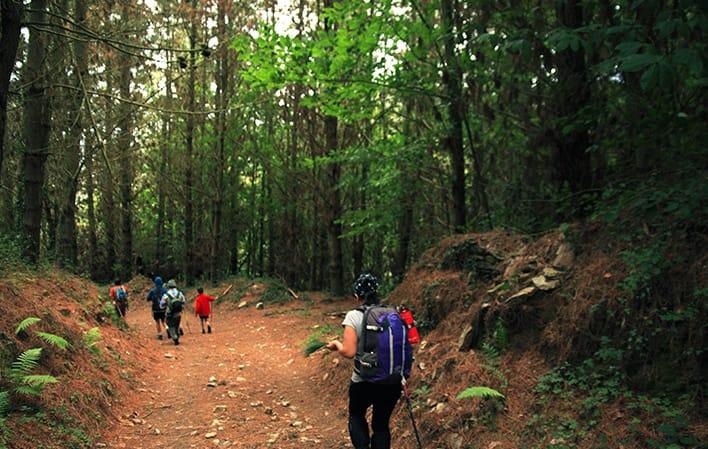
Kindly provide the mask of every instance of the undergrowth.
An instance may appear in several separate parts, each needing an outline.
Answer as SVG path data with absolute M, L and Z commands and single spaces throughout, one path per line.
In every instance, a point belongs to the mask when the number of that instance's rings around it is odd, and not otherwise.
M 624 434 L 623 443 L 658 449 L 678 449 L 699 447 L 699 441 L 688 432 L 686 412 L 676 407 L 675 398 L 659 395 L 651 396 L 637 393 L 628 386 L 627 377 L 623 368 L 624 351 L 611 346 L 609 339 L 605 338 L 600 349 L 593 356 L 576 365 L 564 363 L 540 378 L 535 390 L 539 400 L 540 410 L 527 422 L 525 434 L 532 441 L 544 440 L 550 434 L 548 449 L 575 449 L 590 439 L 598 449 L 609 449 L 610 433 Z M 601 426 L 606 418 L 605 413 L 614 404 L 621 404 L 624 409 L 632 413 L 631 419 L 613 422 L 612 429 Z

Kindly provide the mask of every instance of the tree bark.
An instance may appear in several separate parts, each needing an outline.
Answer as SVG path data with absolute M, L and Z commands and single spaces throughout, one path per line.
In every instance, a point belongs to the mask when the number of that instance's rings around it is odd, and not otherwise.
M 164 256 L 165 228 L 165 214 L 166 194 L 165 183 L 168 182 L 167 173 L 169 147 L 171 139 L 171 135 L 170 116 L 166 113 L 163 118 L 163 141 L 161 147 L 161 154 L 159 172 L 157 183 L 158 199 L 157 224 L 155 240 L 155 261 L 154 266 L 157 274 L 161 274 L 164 267 L 163 260 Z M 171 105 L 172 101 L 172 72 L 168 63 L 165 70 L 165 102 L 168 109 Z
M 37 263 L 40 256 L 40 238 L 42 218 L 42 205 L 45 162 L 48 155 L 48 145 L 50 130 L 50 112 L 46 86 L 46 70 L 45 63 L 47 43 L 47 35 L 33 27 L 30 31 L 28 50 L 26 77 L 27 83 L 23 133 L 26 147 L 22 159 L 22 169 L 24 189 L 23 208 L 23 256 L 32 263 Z M 30 18 L 33 23 L 46 23 L 47 0 L 32 0 Z
M 341 167 L 338 161 L 330 161 L 327 170 L 327 187 L 329 191 L 326 222 L 328 238 L 329 260 L 329 288 L 335 294 L 340 295 L 344 293 L 343 276 L 342 243 L 340 237 L 342 233 L 342 226 L 340 220 L 342 209 L 339 185 L 341 173 Z M 338 149 L 338 118 L 327 114 L 324 119 L 325 145 L 325 151 L 328 156 L 334 156 Z M 325 18 L 324 27 L 326 33 L 335 30 L 329 18 Z M 325 0 L 324 5 L 327 9 L 333 6 L 335 0 Z
M 88 227 L 88 237 L 89 249 L 88 262 L 91 278 L 96 280 L 98 276 L 97 268 L 98 252 L 97 222 L 95 212 L 95 203 L 94 194 L 95 190 L 94 177 L 94 157 L 93 150 L 86 155 L 86 196 Z
M 216 283 L 221 274 L 222 230 L 222 221 L 225 184 L 224 179 L 226 160 L 226 150 L 225 146 L 226 136 L 226 113 L 224 109 L 227 102 L 229 63 L 228 65 L 228 38 L 226 25 L 227 3 L 223 0 L 219 0 L 217 8 L 217 28 L 219 43 L 217 54 L 217 62 L 218 68 L 216 102 L 218 113 L 216 119 L 216 124 L 218 136 L 217 146 L 216 197 L 214 203 L 212 252 L 210 257 L 212 282 Z
M 69 144 L 63 159 L 64 176 L 69 177 L 59 198 L 59 211 L 57 227 L 57 245 L 56 252 L 59 265 L 65 267 L 76 267 L 78 254 L 76 228 L 76 197 L 81 166 L 81 144 L 83 132 L 83 125 L 81 112 L 84 99 L 82 86 L 87 70 L 87 57 L 86 44 L 83 40 L 75 39 L 73 43 L 73 66 L 75 91 L 71 99 L 72 109 L 76 117 L 71 119 L 68 139 Z M 86 21 L 87 5 L 85 0 L 74 0 L 74 18 L 78 28 Z
M 9 89 L 11 75 L 14 69 L 17 50 L 20 38 L 22 2 L 18 0 L 0 0 L 0 28 L 1 32 L 0 37 L 0 175 L 1 177 L 3 167 L 5 134 L 7 115 L 7 104 Z
M 587 128 L 579 123 L 578 115 L 587 104 L 590 98 L 590 91 L 588 83 L 584 50 L 582 46 L 575 51 L 569 48 L 558 52 L 556 59 L 559 83 L 556 100 L 555 113 L 560 121 L 559 131 L 556 135 L 557 147 L 555 157 L 555 164 L 560 188 L 568 186 L 573 193 L 589 188 L 592 181 L 591 159 L 587 150 L 590 144 Z M 571 29 L 575 29 L 583 26 L 583 8 L 581 0 L 565 0 L 557 3 L 556 12 L 561 25 Z
M 185 175 L 185 233 L 184 240 L 185 244 L 184 269 L 187 285 L 193 284 L 194 280 L 194 231 L 193 168 L 194 138 L 195 119 L 193 114 L 188 114 L 186 120 L 186 148 L 187 156 Z M 195 87 L 196 69 L 196 56 L 194 51 L 190 51 L 189 61 L 188 100 L 188 111 L 194 111 L 196 99 Z M 197 21 L 195 16 L 197 12 L 197 0 L 192 0 L 192 5 L 189 36 L 190 50 L 194 50 L 196 46 Z
M 442 72 L 442 81 L 445 86 L 448 99 L 448 132 L 445 143 L 451 155 L 453 175 L 452 180 L 453 214 L 453 225 L 456 232 L 464 232 L 466 224 L 465 166 L 463 140 L 463 129 L 464 105 L 462 95 L 462 77 L 456 54 L 456 44 L 454 30 L 455 16 L 456 12 L 454 8 L 453 0 L 441 0 L 441 16 L 444 32 L 443 36 L 444 50 L 444 68 Z
M 120 133 L 117 140 L 121 157 L 119 168 L 120 174 L 121 230 L 122 243 L 121 258 L 121 275 L 126 280 L 132 276 L 133 272 L 132 225 L 132 183 L 133 179 L 132 160 L 132 105 L 122 102 L 119 109 L 119 125 Z M 119 89 L 121 98 L 130 99 L 130 86 L 132 78 L 130 56 L 120 52 L 120 72 Z M 127 21 L 132 9 L 128 2 L 122 2 L 122 20 Z

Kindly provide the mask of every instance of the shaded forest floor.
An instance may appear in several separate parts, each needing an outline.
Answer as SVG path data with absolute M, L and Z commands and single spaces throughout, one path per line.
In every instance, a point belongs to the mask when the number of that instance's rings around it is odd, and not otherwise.
M 104 444 L 112 448 L 131 448 L 135 449 L 228 447 L 239 448 L 301 448 L 307 446 L 321 448 L 341 448 L 348 441 L 345 410 L 332 407 L 322 396 L 317 379 L 318 357 L 304 358 L 303 346 L 317 322 L 328 319 L 337 324 L 334 318 L 325 316 L 334 306 L 310 304 L 306 310 L 300 300 L 285 305 L 258 310 L 253 307 L 238 309 L 234 303 L 217 304 L 212 334 L 202 334 L 198 322 L 192 314 L 183 325 L 185 333 L 177 347 L 170 341 L 157 341 L 148 303 L 140 304 L 129 312 L 128 321 L 131 328 L 137 330 L 134 342 L 136 349 L 155 360 L 137 380 L 142 387 L 127 397 L 121 406 L 121 422 L 107 433 Z M 346 385 L 342 385 L 341 394 L 346 395 Z M 345 305 L 340 302 L 334 308 L 339 310 Z
M 416 361 L 410 384 L 415 413 L 426 447 L 450 449 L 506 449 L 519 448 L 586 449 L 622 447 L 626 449 L 708 447 L 708 425 L 700 394 L 693 403 L 688 394 L 706 383 L 697 358 L 665 351 L 661 339 L 678 342 L 704 324 L 705 308 L 698 293 L 683 307 L 692 312 L 663 334 L 652 335 L 639 354 L 652 355 L 649 374 L 677 364 L 660 358 L 681 356 L 681 376 L 670 376 L 681 396 L 637 388 L 642 372 L 629 376 L 623 362 L 636 348 L 625 345 L 627 331 L 618 332 L 612 316 L 622 316 L 627 329 L 651 333 L 666 319 L 667 310 L 625 300 L 621 285 L 637 273 L 617 256 L 626 250 L 626 243 L 607 240 L 595 227 L 566 233 L 554 232 L 534 238 L 501 232 L 452 236 L 425 252 L 387 299 L 392 304 L 408 304 L 415 312 L 424 339 L 416 349 Z M 43 274 L 16 273 L 0 282 L 0 304 L 16 304 L 0 315 L 0 332 L 5 366 L 28 347 L 44 347 L 41 370 L 58 378 L 35 403 L 28 401 L 10 412 L 1 435 L 13 449 L 108 447 L 133 449 L 234 447 L 291 449 L 306 447 L 329 449 L 350 447 L 346 425 L 347 387 L 353 363 L 321 348 L 307 357 L 303 352 L 341 334 L 342 313 L 355 305 L 352 298 L 333 298 L 321 293 L 301 293 L 297 300 L 283 284 L 239 279 L 226 300 L 216 305 L 212 334 L 202 334 L 189 306 L 180 346 L 157 339 L 149 305 L 144 299 L 152 282 L 138 277 L 129 284 L 132 296 L 127 329 L 114 326 L 106 313 L 105 289 L 66 273 L 50 270 Z M 705 291 L 706 258 L 700 253 L 661 281 L 681 293 L 688 272 L 696 280 L 689 290 Z M 392 416 L 394 448 L 416 447 L 403 400 Z M 49 346 L 32 331 L 16 335 L 16 325 L 30 315 L 42 318 L 32 329 L 60 334 L 72 344 L 68 351 Z M 500 390 L 505 400 L 457 396 L 472 385 Z M 100 328 L 101 341 L 93 348 L 86 345 L 86 334 Z M 596 342 L 592 335 L 616 336 L 614 341 Z M 224 290 L 224 285 L 207 291 L 214 295 Z M 684 254 L 692 254 L 687 248 L 675 246 Z

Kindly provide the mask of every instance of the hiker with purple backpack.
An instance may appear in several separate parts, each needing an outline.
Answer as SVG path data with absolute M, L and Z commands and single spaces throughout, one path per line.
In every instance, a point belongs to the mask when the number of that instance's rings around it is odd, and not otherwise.
M 389 424 L 390 418 L 402 392 L 402 385 L 410 374 L 412 362 L 412 350 L 406 334 L 407 326 L 393 307 L 379 304 L 378 291 L 378 281 L 372 273 L 362 273 L 354 284 L 355 297 L 362 302 L 361 306 L 347 313 L 342 323 L 344 330 L 343 341 L 331 341 L 326 348 L 355 361 L 354 370 L 349 388 L 349 430 L 352 443 L 355 449 L 390 449 L 391 439 Z M 371 428 L 374 432 L 370 435 L 366 415 L 368 407 L 373 407 Z

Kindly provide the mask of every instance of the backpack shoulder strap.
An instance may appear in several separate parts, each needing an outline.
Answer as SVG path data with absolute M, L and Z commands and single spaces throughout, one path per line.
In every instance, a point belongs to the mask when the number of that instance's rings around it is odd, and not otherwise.
M 377 304 L 372 305 L 363 305 L 354 310 L 362 311 L 363 315 L 362 327 L 361 328 L 357 343 L 359 353 L 364 353 L 367 346 L 368 327 L 367 323 L 372 310 L 376 308 L 381 306 Z

